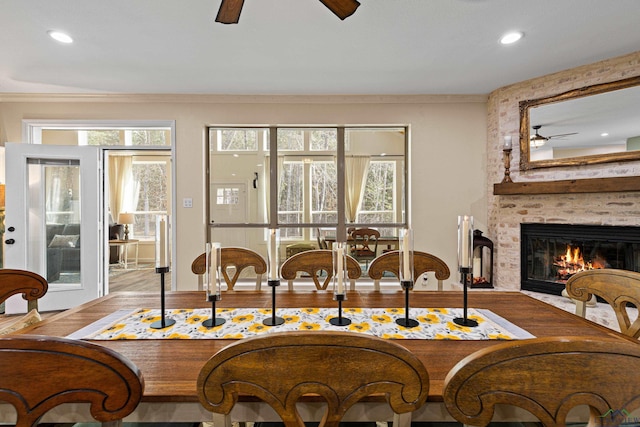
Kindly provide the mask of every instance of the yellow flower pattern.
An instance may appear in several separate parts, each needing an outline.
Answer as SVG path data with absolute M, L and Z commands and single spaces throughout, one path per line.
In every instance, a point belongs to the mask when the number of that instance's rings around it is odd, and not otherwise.
M 319 323 L 313 323 L 303 322 L 300 326 L 299 330 L 308 330 L 306 331 L 320 330 L 321 327 Z
M 385 314 L 381 314 L 377 315 L 373 315 L 371 318 L 372 321 L 378 323 L 388 323 L 392 322 L 392 318 L 389 315 Z
M 254 321 L 252 320 L 256 317 L 254 315 L 248 314 L 243 314 L 245 315 L 240 315 L 233 318 L 232 321 L 235 323 L 244 323 Z
M 461 308 L 409 308 L 409 317 L 418 321 L 418 326 L 411 328 L 399 326 L 395 320 L 406 318 L 404 307 L 379 308 L 343 308 L 342 317 L 352 322 L 347 326 L 331 325 L 330 319 L 338 317 L 337 307 L 323 308 L 306 307 L 302 308 L 278 308 L 277 314 L 285 320 L 284 324 L 276 326 L 265 326 L 263 321 L 272 316 L 271 309 L 259 308 L 223 308 L 216 311 L 216 317 L 224 318 L 225 324 L 210 328 L 204 327 L 201 322 L 211 318 L 211 309 L 175 309 L 166 311 L 165 316 L 176 321 L 174 325 L 161 329 L 150 328 L 150 324 L 161 319 L 160 309 L 149 309 L 123 310 L 112 315 L 109 322 L 104 321 L 90 333 L 82 338 L 97 340 L 172 339 L 240 339 L 262 334 L 285 331 L 312 331 L 327 330 L 356 332 L 391 339 L 479 340 L 506 340 L 532 338 L 532 335 L 486 309 L 468 309 L 468 317 L 479 322 L 477 327 L 460 326 L 453 319 L 463 316 Z

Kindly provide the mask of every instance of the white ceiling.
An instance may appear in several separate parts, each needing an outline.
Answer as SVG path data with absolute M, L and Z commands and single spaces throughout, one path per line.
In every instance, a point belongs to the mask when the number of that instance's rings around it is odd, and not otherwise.
M 212 94 L 485 94 L 508 84 L 640 50 L 640 0 L 360 0 L 361 5 L 353 15 L 342 22 L 318 0 L 246 0 L 238 25 L 226 25 L 214 22 L 221 0 L 0 0 L 0 93 L 64 93 L 87 92 Z M 518 29 L 526 35 L 517 45 L 501 46 L 498 41 L 504 32 Z M 65 30 L 76 40 L 72 45 L 63 45 L 48 38 L 47 30 Z

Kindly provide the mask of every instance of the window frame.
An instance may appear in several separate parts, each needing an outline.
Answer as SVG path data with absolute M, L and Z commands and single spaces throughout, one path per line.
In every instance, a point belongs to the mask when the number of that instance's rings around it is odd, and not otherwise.
M 303 228 L 302 236 L 290 239 L 309 241 L 315 238 L 314 230 L 318 228 L 336 228 L 338 236 L 346 236 L 345 193 L 344 181 L 345 161 L 345 150 L 349 143 L 345 137 L 345 132 L 352 130 L 398 130 L 404 133 L 403 156 L 395 156 L 395 194 L 397 209 L 395 213 L 395 220 L 387 223 L 348 223 L 349 227 L 377 226 L 396 229 L 409 227 L 410 221 L 409 197 L 410 187 L 408 164 L 410 164 L 409 135 L 409 125 L 334 126 L 330 125 L 298 126 L 247 126 L 209 125 L 205 133 L 207 184 L 207 189 L 211 184 L 211 156 L 221 154 L 239 156 L 243 154 L 255 154 L 263 151 L 268 162 L 269 180 L 269 207 L 266 213 L 268 220 L 245 223 L 217 223 L 211 218 L 210 205 L 210 191 L 206 191 L 206 214 L 208 231 L 207 235 L 211 236 L 211 231 L 216 228 Z M 303 195 L 304 210 L 308 212 L 306 222 L 293 224 L 281 223 L 278 219 L 278 181 L 278 155 L 291 158 L 296 156 L 317 157 L 335 157 L 337 170 L 337 223 L 314 223 L 311 219 L 311 207 L 310 188 L 305 189 L 306 197 Z M 212 146 L 217 148 L 216 141 L 211 137 L 212 130 L 229 129 L 254 129 L 265 131 L 265 145 L 252 152 L 242 151 L 212 151 Z M 312 130 L 335 129 L 337 133 L 337 148 L 336 152 L 310 150 L 309 135 Z M 291 129 L 300 129 L 305 131 L 304 144 L 305 151 L 289 150 L 277 150 L 277 131 Z M 306 187 L 310 187 L 310 179 L 306 179 Z M 390 161 L 393 157 L 380 161 Z M 309 174 L 305 167 L 305 175 Z

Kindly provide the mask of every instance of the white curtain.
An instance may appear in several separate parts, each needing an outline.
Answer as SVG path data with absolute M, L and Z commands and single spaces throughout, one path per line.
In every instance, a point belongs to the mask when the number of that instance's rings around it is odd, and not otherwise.
M 347 219 L 348 222 L 355 222 L 360 204 L 363 197 L 367 174 L 370 162 L 369 156 L 349 156 L 345 158 L 345 203 Z
M 131 212 L 135 210 L 137 206 L 139 190 L 139 183 L 133 180 L 132 165 L 132 156 L 111 156 L 109 163 L 109 207 L 114 222 L 117 222 L 119 213 L 124 212 Z

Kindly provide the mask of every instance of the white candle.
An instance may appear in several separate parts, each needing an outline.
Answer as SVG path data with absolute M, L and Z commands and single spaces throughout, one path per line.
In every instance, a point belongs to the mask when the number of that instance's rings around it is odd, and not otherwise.
M 218 252 L 218 247 L 216 243 L 215 242 L 212 246 L 211 257 L 211 278 L 213 287 L 212 290 L 217 288 L 216 283 L 217 285 L 218 273 L 218 256 L 217 258 Z
M 338 247 L 336 252 L 337 262 L 336 272 L 337 278 L 337 294 L 344 294 L 344 282 L 343 284 L 344 276 L 344 248 Z
M 168 234 L 168 223 L 167 218 L 163 215 L 159 215 L 156 220 L 156 243 L 156 268 L 165 268 L 169 266 L 169 257 Z
M 503 149 L 512 149 L 512 137 L 509 135 L 508 135 L 504 137 L 504 144 Z
M 461 267 L 466 268 L 471 267 L 469 253 L 469 247 L 470 243 L 469 239 L 470 233 L 470 216 L 463 216 L 462 226 L 461 259 Z
M 221 245 L 219 242 L 215 242 L 212 244 L 211 259 L 211 274 L 212 284 L 211 291 L 217 295 L 220 295 L 221 290 L 220 285 L 221 282 L 218 273 L 220 259 L 219 258 L 221 255 Z
M 474 257 L 473 260 L 473 268 L 472 273 L 474 277 L 482 277 L 481 264 L 481 259 L 478 257 Z
M 213 290 L 212 284 L 214 283 L 212 279 L 211 259 L 212 253 L 211 243 L 206 243 L 205 250 L 205 267 L 206 269 L 205 284 L 204 283 L 207 299 Z
M 276 229 L 270 229 L 269 236 L 268 259 L 269 257 L 269 280 L 278 280 L 277 253 L 277 242 Z
M 406 281 L 412 280 L 411 276 L 410 263 L 410 238 L 408 230 L 406 230 L 403 239 L 403 279 Z

